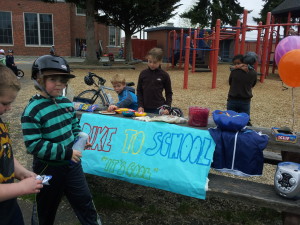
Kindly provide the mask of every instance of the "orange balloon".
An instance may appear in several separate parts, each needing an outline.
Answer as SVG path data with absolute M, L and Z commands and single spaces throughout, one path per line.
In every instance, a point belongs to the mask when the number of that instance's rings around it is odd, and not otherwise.
M 279 62 L 278 67 L 279 74 L 283 82 L 287 85 L 293 87 L 300 87 L 300 49 L 295 49 L 288 52 L 283 55 Z

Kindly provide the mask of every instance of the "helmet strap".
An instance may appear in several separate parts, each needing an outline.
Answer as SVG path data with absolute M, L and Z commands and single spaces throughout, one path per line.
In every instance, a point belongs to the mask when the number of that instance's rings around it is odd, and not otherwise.
M 34 82 L 35 86 L 36 86 L 42 91 L 47 94 L 47 95 L 50 99 L 54 99 L 55 97 L 49 94 L 47 90 L 41 85 L 36 81 L 38 80 L 34 80 Z

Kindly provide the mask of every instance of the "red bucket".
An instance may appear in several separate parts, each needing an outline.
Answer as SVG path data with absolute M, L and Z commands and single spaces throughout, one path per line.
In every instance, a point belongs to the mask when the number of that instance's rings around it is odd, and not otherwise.
M 199 107 L 195 106 L 191 106 L 190 108 L 189 106 L 189 117 L 188 124 L 191 126 L 206 127 L 208 123 L 209 111 L 209 109 L 207 108 Z

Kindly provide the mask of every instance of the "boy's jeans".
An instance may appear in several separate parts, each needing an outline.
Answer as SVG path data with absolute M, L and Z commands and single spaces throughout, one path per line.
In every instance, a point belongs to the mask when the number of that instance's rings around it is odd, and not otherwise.
M 62 197 L 65 194 L 81 224 L 97 225 L 101 224 L 100 220 L 93 203 L 92 197 L 85 178 L 82 168 L 81 163 L 72 163 L 64 165 L 50 165 L 43 162 L 38 159 L 34 159 L 33 168 L 34 172 L 41 175 L 52 175 L 52 179 L 48 181 L 50 185 L 44 185 L 40 192 L 36 196 L 36 202 L 34 205 L 32 219 L 32 224 L 37 224 L 42 225 L 47 224 L 53 224 L 55 219 L 55 215 Z

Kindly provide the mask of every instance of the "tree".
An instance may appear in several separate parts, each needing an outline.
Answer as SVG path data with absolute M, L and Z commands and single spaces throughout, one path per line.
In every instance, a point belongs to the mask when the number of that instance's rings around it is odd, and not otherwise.
M 96 7 L 103 13 L 99 16 L 98 21 L 110 25 L 116 26 L 122 29 L 125 33 L 125 43 L 126 61 L 132 61 L 132 51 L 131 36 L 147 27 L 156 26 L 166 21 L 175 15 L 174 10 L 178 8 L 181 5 L 175 4 L 181 0 L 149 0 L 145 1 L 137 0 L 119 0 L 115 1 L 109 0 L 97 0 Z
M 267 13 L 270 12 L 284 1 L 285 0 L 263 0 L 265 3 L 259 14 L 261 16 L 259 17 L 253 17 L 253 20 L 258 23 L 261 21 L 261 22 L 265 23 L 266 21 Z
M 95 10 L 95 1 L 97 0 L 66 0 L 66 2 L 73 3 L 82 8 L 86 9 L 86 34 L 87 54 L 85 60 L 86 65 L 87 64 L 97 64 L 99 63 L 95 52 L 96 47 L 95 44 L 95 35 L 94 26 L 95 16 L 97 13 Z M 42 1 L 51 3 L 58 2 L 58 0 L 42 0 Z
M 222 23 L 230 25 L 235 26 L 237 22 L 244 10 L 244 8 L 240 6 L 239 2 L 236 0 L 198 0 L 198 2 L 188 11 L 180 15 L 181 17 L 190 19 L 193 25 L 197 25 L 203 28 L 205 27 L 209 27 L 213 28 L 215 26 L 217 19 L 221 19 Z

